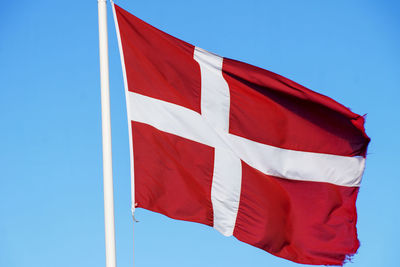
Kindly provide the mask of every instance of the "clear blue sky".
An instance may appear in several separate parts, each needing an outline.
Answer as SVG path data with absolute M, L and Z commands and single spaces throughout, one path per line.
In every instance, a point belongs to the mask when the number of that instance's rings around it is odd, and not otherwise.
M 97 1 L 24 1 L 3 1 L 0 14 L 0 266 L 60 267 L 69 266 L 104 266 L 104 240 L 98 40 Z M 328 95 L 360 114 L 367 113 L 366 130 L 372 141 L 369 147 L 366 169 L 357 204 L 359 217 L 358 228 L 361 246 L 353 261 L 345 266 L 357 267 L 398 266 L 398 255 L 400 232 L 400 177 L 398 169 L 400 145 L 398 134 L 400 130 L 399 109 L 400 86 L 400 2 L 387 0 L 322 0 L 227 1 L 205 0 L 201 1 L 119 0 L 117 4 L 162 30 L 186 41 L 220 55 L 240 60 L 274 71 L 318 92 Z M 300 265 L 281 259 L 231 238 L 226 238 L 211 228 L 197 224 L 171 220 L 163 216 L 140 209 L 136 212 L 139 223 L 135 224 L 135 259 L 137 267 L 157 266 L 268 266 L 287 267 Z M 117 262 L 119 266 L 132 266 L 132 219 L 130 213 L 130 187 L 128 135 L 122 74 L 113 21 L 109 10 L 109 32 L 111 95 L 117 250 Z

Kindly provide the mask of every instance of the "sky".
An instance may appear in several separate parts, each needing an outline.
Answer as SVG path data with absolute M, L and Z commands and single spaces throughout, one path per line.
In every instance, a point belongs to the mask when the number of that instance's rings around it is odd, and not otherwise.
M 3 1 L 0 13 L 0 266 L 60 267 L 69 266 L 105 266 L 100 97 L 97 9 L 97 1 L 66 2 L 42 0 L 32 1 Z M 314 0 L 204 1 L 118 0 L 116 4 L 156 27 L 190 43 L 223 56 L 243 61 L 276 72 L 318 92 L 329 96 L 360 114 L 366 114 L 366 132 L 372 139 L 368 151 L 366 168 L 357 201 L 358 217 L 358 235 L 362 245 L 352 261 L 344 266 L 357 267 L 398 266 L 398 247 L 400 215 L 400 176 L 398 171 L 400 143 L 397 134 L 400 130 L 399 112 L 400 82 L 400 2 L 387 0 Z M 273 256 L 261 250 L 220 234 L 216 230 L 203 225 L 175 220 L 141 209 L 136 211 L 135 233 L 130 210 L 130 180 L 129 145 L 122 72 L 112 13 L 108 5 L 111 105 L 117 260 L 117 266 L 132 266 L 134 257 L 136 266 L 190 266 L 258 266 L 287 267 L 302 266 Z

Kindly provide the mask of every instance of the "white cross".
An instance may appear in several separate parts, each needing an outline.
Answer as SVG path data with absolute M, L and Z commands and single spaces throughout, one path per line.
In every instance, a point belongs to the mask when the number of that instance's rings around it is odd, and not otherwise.
M 347 157 L 328 154 L 298 151 L 280 148 L 263 144 L 241 137 L 229 133 L 229 123 L 230 93 L 228 85 L 222 75 L 222 66 L 223 58 L 196 47 L 193 58 L 199 63 L 201 72 L 201 114 L 181 106 L 164 101 L 127 91 L 128 120 L 146 123 L 162 131 L 201 143 L 215 148 L 214 167 L 211 195 L 214 217 L 214 227 L 223 234 L 228 236 L 233 234 L 240 198 L 242 173 L 241 160 L 265 174 L 288 179 L 331 183 L 344 186 L 359 186 L 366 161 L 363 157 Z

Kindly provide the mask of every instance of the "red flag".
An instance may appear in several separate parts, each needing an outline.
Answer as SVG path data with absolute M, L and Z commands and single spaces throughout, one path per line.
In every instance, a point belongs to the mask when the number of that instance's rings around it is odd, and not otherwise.
M 139 207 L 161 213 L 172 218 L 205 224 L 213 227 L 226 236 L 234 235 L 238 239 L 275 255 L 295 262 L 309 264 L 340 265 L 359 248 L 356 229 L 357 217 L 355 203 L 365 163 L 365 155 L 369 139 L 364 130 L 364 118 L 326 96 L 321 95 L 277 74 L 237 61 L 218 56 L 173 37 L 140 20 L 114 4 L 114 11 L 120 45 L 125 83 L 132 149 L 135 203 Z

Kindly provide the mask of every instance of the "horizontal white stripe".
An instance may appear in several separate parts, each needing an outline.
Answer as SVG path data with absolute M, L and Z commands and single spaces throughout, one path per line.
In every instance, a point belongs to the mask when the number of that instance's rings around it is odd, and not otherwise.
M 200 114 L 184 107 L 132 92 L 129 92 L 129 108 L 128 115 L 131 120 L 148 124 L 160 130 L 186 138 L 209 146 L 216 147 L 224 142 L 218 134 L 213 129 L 210 124 L 206 123 Z M 223 145 L 223 149 L 227 146 Z
M 298 151 L 279 148 L 252 141 L 229 133 L 228 138 L 230 143 L 229 145 L 238 157 L 251 166 L 268 175 L 284 178 L 307 181 L 326 182 L 344 186 L 359 186 L 364 169 L 365 159 L 362 157 L 347 157 L 328 154 L 307 152 Z
M 249 165 L 267 174 L 279 177 L 296 180 L 324 182 L 345 186 L 359 186 L 365 162 L 365 159 L 361 157 L 347 157 L 320 153 L 304 152 L 279 148 L 262 144 L 224 132 L 215 129 L 205 122 L 201 115 L 184 107 L 138 94 L 129 92 L 129 115 L 130 119 L 151 125 L 157 129 L 189 139 L 216 148 L 221 148 L 225 150 L 231 151 L 238 157 Z

